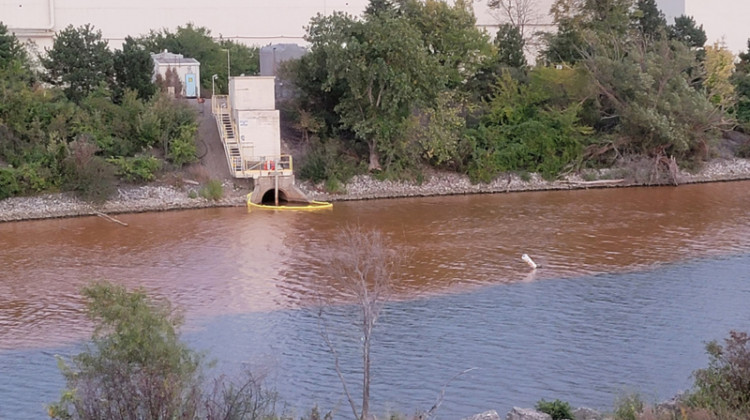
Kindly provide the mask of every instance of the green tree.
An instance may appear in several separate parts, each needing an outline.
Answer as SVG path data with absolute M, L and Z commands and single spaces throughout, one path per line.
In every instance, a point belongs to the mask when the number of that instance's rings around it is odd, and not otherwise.
M 737 95 L 737 101 L 735 105 L 735 115 L 743 130 L 750 130 L 750 40 L 748 40 L 748 50 L 738 55 L 739 61 L 736 65 L 736 70 L 731 79 Z
M 478 125 L 470 130 L 467 135 L 470 153 L 467 164 L 469 177 L 474 181 L 489 182 L 502 172 L 513 171 L 539 172 L 546 178 L 553 178 L 565 168 L 580 159 L 583 148 L 584 136 L 590 133 L 590 129 L 579 123 L 578 112 L 580 108 L 577 104 L 558 106 L 551 101 L 553 91 L 544 78 L 531 77 L 531 84 L 523 84 L 513 79 L 506 70 L 497 81 L 494 92 L 486 105 L 486 109 Z
M 60 400 L 49 407 L 50 417 L 61 419 L 155 419 L 196 418 L 200 397 L 199 379 L 202 356 L 189 349 L 180 339 L 178 328 L 182 321 L 167 303 L 151 301 L 143 291 L 128 291 L 122 287 L 106 283 L 98 283 L 84 289 L 89 317 L 96 323 L 91 345 L 67 364 L 61 360 L 60 365 L 67 387 Z
M 706 54 L 704 66 L 706 70 L 706 76 L 704 84 L 709 100 L 723 110 L 727 110 L 735 104 L 735 88 L 731 81 L 731 77 L 735 73 L 734 56 L 724 45 L 720 45 L 717 41 L 714 45 L 705 47 Z
M 78 103 L 101 84 L 110 82 L 113 72 L 113 58 L 106 41 L 102 40 L 101 31 L 96 30 L 89 24 L 76 28 L 70 25 L 55 35 L 52 48 L 46 50 L 46 56 L 41 57 L 41 63 L 47 70 L 47 81 L 53 85 L 62 86 L 67 97 L 72 101 Z
M 675 18 L 675 24 L 668 26 L 668 32 L 669 38 L 683 43 L 691 48 L 702 48 L 708 39 L 702 25 L 698 25 L 692 16 L 683 15 Z
M 254 47 L 247 47 L 234 41 L 224 40 L 218 42 L 214 41 L 210 29 L 189 23 L 184 26 L 178 26 L 175 32 L 171 32 L 165 29 L 158 31 L 152 31 L 146 36 L 139 39 L 148 51 L 156 53 L 166 50 L 198 60 L 201 64 L 201 86 L 212 86 L 212 75 L 217 74 L 215 84 L 217 91 L 228 92 L 228 81 L 227 77 L 229 72 L 233 75 L 245 74 L 250 75 L 257 74 L 259 70 L 259 50 Z
M 488 36 L 477 28 L 476 21 L 471 4 L 463 0 L 455 1 L 452 5 L 445 1 L 435 0 L 420 1 L 416 0 L 400 0 L 398 10 L 399 16 L 408 20 L 421 34 L 422 42 L 433 59 L 437 61 L 440 66 L 440 79 L 435 82 L 449 89 L 454 89 L 460 87 L 469 79 L 474 76 L 481 67 L 492 56 L 492 50 Z
M 704 93 L 691 87 L 692 70 L 699 67 L 694 53 L 685 45 L 679 42 L 663 40 L 646 45 L 623 38 L 618 48 L 612 49 L 600 46 L 582 62 L 598 92 L 598 99 L 603 118 L 617 122 L 615 129 L 622 142 L 619 152 L 629 152 L 658 158 L 672 156 L 679 160 L 700 160 L 706 156 L 720 129 L 725 126 L 724 113 L 710 102 Z
M 633 13 L 633 19 L 636 27 L 646 38 L 658 40 L 662 38 L 666 33 L 667 23 L 664 15 L 659 9 L 655 0 L 637 0 L 635 9 Z
M 716 341 L 712 341 L 706 344 L 706 352 L 709 357 L 709 366 L 694 372 L 694 388 L 688 400 L 693 405 L 710 409 L 721 418 L 735 418 L 732 414 L 736 415 L 736 418 L 747 418 L 750 414 L 750 337 L 746 332 L 730 331 L 729 337 L 725 339 L 723 345 Z
M 525 44 L 522 36 L 518 28 L 510 24 L 502 24 L 499 28 L 494 42 L 498 50 L 497 55 L 499 64 L 513 68 L 524 68 L 527 64 L 524 52 L 524 48 Z
M 28 60 L 28 56 L 24 47 L 18 40 L 13 33 L 9 33 L 7 26 L 0 22 L 0 68 L 7 68 L 14 62 L 19 62 L 23 64 L 26 64 Z
M 231 62 L 231 70 L 232 74 L 237 75 L 243 74 L 249 76 L 258 75 L 260 72 L 260 49 L 257 47 L 250 47 L 231 40 L 223 40 L 219 42 L 221 48 L 228 51 Z
M 150 54 L 141 43 L 138 43 L 134 38 L 127 36 L 121 50 L 116 50 L 113 55 L 115 96 L 121 99 L 126 89 L 136 91 L 139 99 L 147 100 L 155 93 L 156 88 L 152 80 L 154 65 Z
M 547 63 L 561 63 L 574 64 L 582 59 L 583 54 L 589 52 L 591 43 L 611 42 L 627 37 L 630 28 L 631 18 L 630 11 L 633 6 L 633 0 L 555 0 L 551 9 L 551 13 L 557 26 L 557 32 L 543 35 L 542 40 L 545 46 L 540 54 Z
M 350 130 L 367 145 L 370 170 L 382 170 L 381 155 L 387 168 L 404 156 L 401 130 L 413 106 L 435 93 L 437 65 L 421 41 L 421 33 L 405 19 L 400 19 L 389 14 L 370 16 L 364 21 L 357 20 L 345 14 L 335 13 L 329 16 L 318 16 L 312 20 L 306 39 L 311 43 L 311 53 L 324 56 L 328 76 L 323 85 L 324 90 L 341 88 L 341 97 L 334 109 L 340 119 L 341 125 Z
M 746 74 L 750 73 L 750 39 L 748 39 L 747 44 L 747 50 L 738 54 L 739 61 L 736 66 L 736 72 L 746 73 Z

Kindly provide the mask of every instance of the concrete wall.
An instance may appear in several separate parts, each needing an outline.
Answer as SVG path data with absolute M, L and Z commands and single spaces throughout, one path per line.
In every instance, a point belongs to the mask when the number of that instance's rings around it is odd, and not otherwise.
M 278 110 L 233 110 L 233 112 L 238 131 L 241 146 L 243 147 L 243 152 L 252 148 L 252 155 L 257 157 L 266 156 L 278 156 L 281 154 L 280 145 L 280 115 Z
M 275 77 L 241 76 L 243 77 L 231 77 L 230 82 L 229 90 L 231 105 L 232 110 L 271 110 L 275 109 Z

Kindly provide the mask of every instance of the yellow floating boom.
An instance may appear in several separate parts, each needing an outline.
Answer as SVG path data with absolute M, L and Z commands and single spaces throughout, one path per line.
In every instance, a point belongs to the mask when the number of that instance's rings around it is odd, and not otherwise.
M 333 203 L 312 200 L 308 203 L 302 203 L 298 205 L 281 205 L 277 206 L 273 205 L 257 204 L 251 202 L 249 194 L 247 197 L 247 202 L 248 210 L 273 210 L 296 211 L 308 211 L 330 209 L 333 207 Z

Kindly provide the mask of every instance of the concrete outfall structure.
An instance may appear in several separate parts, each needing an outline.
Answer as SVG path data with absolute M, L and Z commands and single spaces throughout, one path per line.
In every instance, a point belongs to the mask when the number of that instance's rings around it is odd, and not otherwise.
M 253 204 L 271 204 L 278 206 L 283 203 L 292 203 L 307 204 L 311 202 L 302 191 L 295 186 L 292 156 L 281 154 L 280 113 L 276 108 L 275 85 L 275 78 L 263 76 L 242 76 L 229 78 L 229 95 L 213 95 L 212 100 L 212 110 L 225 151 L 230 174 L 235 178 L 253 179 L 254 188 L 248 201 Z

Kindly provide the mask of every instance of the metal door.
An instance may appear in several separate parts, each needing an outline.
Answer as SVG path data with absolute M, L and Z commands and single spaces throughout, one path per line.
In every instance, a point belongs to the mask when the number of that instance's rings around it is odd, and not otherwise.
M 196 93 L 197 86 L 196 81 L 195 74 L 191 73 L 186 74 L 185 87 L 185 96 L 189 98 L 193 98 L 197 96 L 197 91 Z

